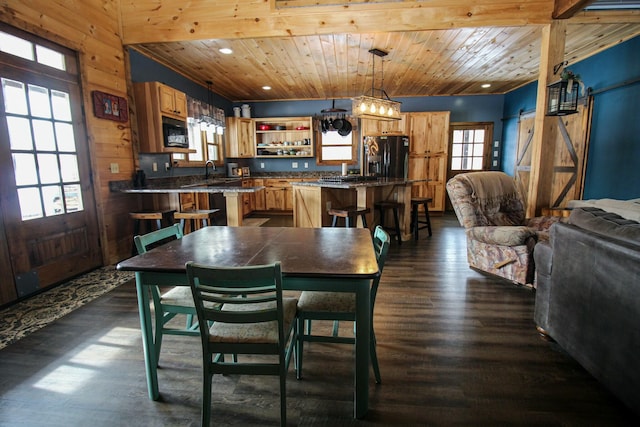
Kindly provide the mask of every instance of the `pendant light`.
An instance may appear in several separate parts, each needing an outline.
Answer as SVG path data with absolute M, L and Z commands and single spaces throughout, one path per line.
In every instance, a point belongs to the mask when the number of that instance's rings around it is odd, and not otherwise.
M 373 70 L 371 91 L 370 95 L 362 95 L 352 100 L 352 114 L 356 117 L 379 120 L 400 120 L 400 102 L 391 100 L 384 89 L 384 83 L 383 58 L 388 53 L 375 48 L 369 50 L 373 57 Z M 375 60 L 376 56 L 381 58 L 381 83 L 380 88 L 375 88 Z M 380 96 L 376 98 L 376 90 Z

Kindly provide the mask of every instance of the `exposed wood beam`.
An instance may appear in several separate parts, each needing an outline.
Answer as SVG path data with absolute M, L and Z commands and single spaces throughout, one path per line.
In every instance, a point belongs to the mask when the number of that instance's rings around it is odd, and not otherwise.
M 542 31 L 540 61 L 534 130 L 531 151 L 531 170 L 529 181 L 526 216 L 533 217 L 539 214 L 544 207 L 549 207 L 551 199 L 555 149 L 558 117 L 546 116 L 547 94 L 547 85 L 559 79 L 554 73 L 554 66 L 564 60 L 565 41 L 567 24 L 567 20 L 555 20 L 551 24 L 544 26 Z
M 182 0 L 122 0 L 121 5 L 123 44 L 128 44 L 213 39 L 231 39 L 261 37 L 285 37 L 318 34 L 383 32 L 407 31 L 495 26 L 516 26 L 548 24 L 551 20 L 555 0 L 531 0 L 526 2 L 509 0 L 480 0 L 473 2 L 466 0 L 432 0 L 428 2 L 407 1 L 397 2 L 381 2 L 332 6 L 299 7 L 279 9 L 274 8 L 271 1 L 261 0 L 225 0 L 213 2 L 204 1 L 186 3 Z
M 583 9 L 595 0 L 556 0 L 554 9 L 553 14 L 553 19 L 566 19 L 571 17 L 577 12 Z
M 635 24 L 640 23 L 640 10 L 600 10 L 596 11 L 584 11 L 576 13 L 569 20 L 569 24 Z

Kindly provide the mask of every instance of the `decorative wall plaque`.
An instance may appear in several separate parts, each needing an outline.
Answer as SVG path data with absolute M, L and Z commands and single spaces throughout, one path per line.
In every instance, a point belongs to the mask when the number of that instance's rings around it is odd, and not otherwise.
M 124 122 L 128 121 L 128 110 L 127 101 L 125 98 L 98 91 L 93 91 L 92 93 L 94 112 L 96 117 L 120 122 Z

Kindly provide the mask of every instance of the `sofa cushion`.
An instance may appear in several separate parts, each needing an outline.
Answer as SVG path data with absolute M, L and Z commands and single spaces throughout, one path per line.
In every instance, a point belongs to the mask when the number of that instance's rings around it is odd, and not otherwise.
M 605 211 L 599 208 L 585 207 L 573 209 L 569 218 L 569 223 L 579 227 L 596 233 L 623 241 L 631 244 L 640 245 L 640 223 L 633 220 L 626 219 L 614 213 Z

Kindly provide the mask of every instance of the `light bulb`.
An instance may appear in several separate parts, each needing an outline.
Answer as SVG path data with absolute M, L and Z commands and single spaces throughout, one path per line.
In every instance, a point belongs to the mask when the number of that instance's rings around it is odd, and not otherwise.
M 361 102 L 359 106 L 359 108 L 361 112 L 365 112 L 367 108 L 366 104 L 363 102 Z
M 375 113 L 376 111 L 376 106 L 374 102 L 372 102 L 370 107 L 370 111 L 371 113 Z
M 385 109 L 384 105 L 380 105 L 379 110 L 379 114 L 385 114 Z

